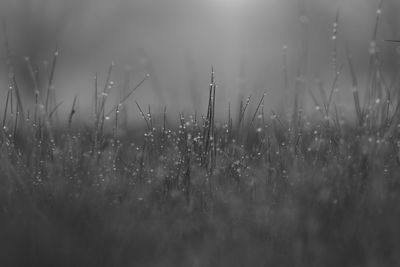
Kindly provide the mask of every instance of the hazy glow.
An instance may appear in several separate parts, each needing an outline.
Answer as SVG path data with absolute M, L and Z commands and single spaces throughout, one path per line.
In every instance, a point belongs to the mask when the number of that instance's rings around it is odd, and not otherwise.
M 218 86 L 217 95 L 221 115 L 227 109 L 229 101 L 234 106 L 240 93 L 244 97 L 252 93 L 254 99 L 268 88 L 269 94 L 266 99 L 271 108 L 279 102 L 282 94 L 282 46 L 287 43 L 289 86 L 293 86 L 296 71 L 304 53 L 304 44 L 309 44 L 308 74 L 312 83 L 315 73 L 331 81 L 332 27 L 338 7 L 340 7 L 339 31 L 335 39 L 338 43 L 338 63 L 346 65 L 343 43 L 349 43 L 359 73 L 366 73 L 362 68 L 369 63 L 362 61 L 363 55 L 369 52 L 369 45 L 375 21 L 377 6 L 377 0 L 150 0 L 0 0 L 0 17 L 7 20 L 9 36 L 13 54 L 30 57 L 35 66 L 40 66 L 44 60 L 49 61 L 56 42 L 60 48 L 60 54 L 55 81 L 59 99 L 66 99 L 64 107 L 68 110 L 74 95 L 78 94 L 82 107 L 92 99 L 92 77 L 96 71 L 104 81 L 109 61 L 114 61 L 116 65 L 113 79 L 118 84 L 124 84 L 123 66 L 130 66 L 131 84 L 141 80 L 147 72 L 152 76 L 135 94 L 135 100 L 144 105 L 150 104 L 154 110 L 168 106 L 170 113 L 186 110 L 195 110 L 203 112 L 208 100 L 204 90 L 209 82 L 210 64 L 215 67 Z M 400 0 L 386 0 L 378 33 L 378 40 L 398 38 L 400 31 L 400 21 L 397 15 L 400 5 Z M 26 89 L 26 95 L 31 96 L 31 76 L 22 62 L 19 67 L 20 87 Z M 395 45 L 378 42 L 382 49 L 385 65 L 395 64 Z M 3 36 L 0 24 L 0 73 L 5 73 Z M 341 85 L 345 88 L 349 73 L 342 75 Z M 0 86 L 7 86 L 8 81 L 4 75 L 0 78 Z M 137 111 L 134 104 L 131 112 L 135 115 Z M 303 23 L 307 21 L 307 33 L 305 29 Z M 0 98 L 5 95 L 0 89 Z
M 247 2 L 244 0 L 212 0 L 215 2 L 222 5 L 227 6 L 237 6 L 239 4 Z
M 217 1 L 225 3 L 236 3 L 242 1 L 240 0 L 215 0 Z

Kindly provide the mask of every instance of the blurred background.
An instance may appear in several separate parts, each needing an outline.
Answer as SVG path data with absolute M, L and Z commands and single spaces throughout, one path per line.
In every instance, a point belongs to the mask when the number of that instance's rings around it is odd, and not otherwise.
M 380 0 L 150 0 L 1 0 L 0 5 L 0 17 L 6 22 L 8 37 L 16 74 L 27 101 L 33 98 L 34 92 L 24 59 L 28 55 L 34 68 L 45 73 L 49 69 L 56 44 L 60 50 L 54 80 L 57 99 L 65 101 L 60 110 L 69 110 L 74 95 L 78 95 L 79 112 L 86 115 L 91 109 L 95 72 L 99 75 L 100 89 L 105 81 L 108 66 L 111 62 L 115 63 L 112 79 L 115 83 L 110 101 L 114 103 L 148 73 L 151 78 L 124 104 L 129 112 L 137 113 L 134 100 L 144 106 L 151 105 L 153 112 L 159 112 L 165 107 L 174 116 L 180 111 L 205 113 L 211 65 L 215 67 L 217 83 L 217 110 L 222 117 L 226 115 L 229 101 L 234 108 L 241 99 L 251 95 L 255 102 L 267 91 L 267 103 L 271 109 L 281 104 L 286 90 L 290 93 L 293 89 L 297 72 L 312 86 L 314 77 L 319 76 L 329 86 L 333 81 L 332 53 L 333 49 L 332 30 L 338 8 L 340 12 L 337 41 L 338 45 L 338 63 L 345 66 L 339 87 L 344 95 L 350 91 L 349 76 L 345 59 L 344 44 L 348 43 L 356 64 L 357 73 L 361 81 L 367 72 L 371 40 Z M 400 50 L 396 45 L 383 42 L 384 39 L 400 39 L 399 22 L 400 0 L 384 0 L 377 42 L 381 51 L 386 72 L 392 80 L 397 75 Z M 4 32 L 2 30 L 0 52 L 2 60 L 0 85 L 4 96 L 7 88 L 6 53 L 4 46 Z M 287 54 L 288 83 L 285 87 L 283 70 L 283 53 Z

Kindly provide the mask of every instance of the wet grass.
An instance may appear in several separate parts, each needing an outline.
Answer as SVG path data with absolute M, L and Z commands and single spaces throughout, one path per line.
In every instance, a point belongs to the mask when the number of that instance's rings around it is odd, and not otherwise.
M 378 50 L 371 51 L 370 75 L 365 100 L 361 100 L 359 84 L 349 48 L 346 65 L 352 79 L 355 120 L 345 120 L 333 99 L 342 68 L 335 67 L 333 83 L 327 90 L 321 82 L 316 88 L 306 88 L 299 70 L 291 107 L 286 107 L 287 112 L 276 112 L 265 107 L 266 94 L 255 100 L 248 99 L 242 102 L 236 119 L 230 113 L 226 122 L 215 121 L 216 95 L 215 72 L 211 71 L 207 108 L 204 114 L 180 114 L 175 123 L 167 120 L 166 110 L 162 116 L 156 116 L 136 102 L 137 112 L 143 117 L 144 129 L 130 128 L 121 121 L 123 106 L 138 87 L 132 87 L 116 106 L 105 105 L 114 84 L 111 79 L 113 64 L 109 67 L 102 90 L 96 77 L 94 86 L 93 123 L 75 123 L 76 97 L 66 123 L 58 122 L 56 114 L 60 102 L 56 101 L 53 83 L 58 53 L 56 48 L 47 81 L 42 90 L 32 74 L 32 84 L 35 89 L 35 102 L 30 113 L 19 96 L 18 80 L 9 64 L 9 90 L 5 100 L 0 141 L 0 262 L 2 266 L 397 266 L 400 262 L 400 174 L 400 111 L 396 84 L 389 86 L 385 81 Z M 298 94 L 303 87 L 315 106 L 315 114 L 306 115 Z M 334 26 L 334 61 L 336 65 L 338 22 L 338 14 Z M 289 78 L 285 68 L 285 87 L 289 90 Z M 28 59 L 26 68 L 33 69 Z M 139 86 L 150 77 L 144 77 Z

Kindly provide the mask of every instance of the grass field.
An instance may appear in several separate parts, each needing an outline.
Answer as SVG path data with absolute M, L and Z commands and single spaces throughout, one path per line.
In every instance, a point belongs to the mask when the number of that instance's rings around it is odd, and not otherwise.
M 53 81 L 57 66 L 58 50 L 54 53 L 50 71 L 38 82 L 38 75 L 27 57 L 26 68 L 31 72 L 34 103 L 25 103 L 18 85 L 18 77 L 13 74 L 11 55 L 7 60 L 9 87 L 6 98 L 1 101 L 0 168 L 0 266 L 400 266 L 400 108 L 398 83 L 389 83 L 390 75 L 384 71 L 375 30 L 371 44 L 369 72 L 366 85 L 361 86 L 349 51 L 345 62 L 337 62 L 337 17 L 334 25 L 333 52 L 334 72 L 332 82 L 309 89 L 297 75 L 294 89 L 290 89 L 286 67 L 282 75 L 291 99 L 281 111 L 275 111 L 264 104 L 268 94 L 256 99 L 243 99 L 238 111 L 229 109 L 226 121 L 215 121 L 215 111 L 217 107 L 215 73 L 212 69 L 208 95 L 208 106 L 204 107 L 204 113 L 181 114 L 172 122 L 165 114 L 152 114 L 150 107 L 133 101 L 133 92 L 151 77 L 146 77 L 114 106 L 107 102 L 113 69 L 111 64 L 102 84 L 96 76 L 93 88 L 92 121 L 83 123 L 76 116 L 76 98 L 65 121 L 56 118 L 59 103 L 54 94 Z M 352 78 L 353 114 L 342 114 L 335 96 L 335 90 L 344 71 Z M 143 129 L 124 123 L 122 106 L 133 105 L 142 117 Z M 309 115 L 303 107 L 305 97 L 316 107 Z M 382 12 L 377 12 L 377 26 Z M 6 42 L 6 52 L 13 47 Z

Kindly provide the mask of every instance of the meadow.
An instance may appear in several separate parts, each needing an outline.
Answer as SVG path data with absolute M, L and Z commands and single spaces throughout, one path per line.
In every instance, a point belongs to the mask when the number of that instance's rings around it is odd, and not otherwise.
M 48 72 L 39 73 L 28 57 L 23 60 L 30 75 L 34 96 L 30 104 L 22 97 L 18 76 L 13 70 L 12 46 L 5 37 L 6 64 L 8 72 L 8 87 L 6 98 L 1 100 L 0 162 L 0 266 L 400 266 L 400 99 L 398 78 L 399 68 L 389 74 L 381 57 L 377 35 L 381 12 L 378 8 L 370 46 L 367 82 L 361 82 L 349 48 L 342 63 L 336 56 L 342 48 L 337 46 L 339 17 L 333 18 L 332 52 L 333 76 L 331 81 L 319 81 L 311 88 L 303 80 L 301 66 L 295 78 L 288 75 L 283 53 L 282 89 L 289 96 L 281 110 L 270 109 L 265 103 L 268 93 L 256 98 L 247 95 L 238 106 L 227 107 L 226 121 L 216 121 L 216 110 L 218 106 L 216 76 L 218 72 L 210 71 L 210 85 L 204 85 L 209 104 L 203 110 L 188 114 L 180 113 L 173 121 L 166 108 L 162 114 L 153 114 L 150 106 L 135 101 L 135 95 L 142 84 L 153 77 L 148 76 L 131 88 L 114 104 L 108 100 L 112 87 L 113 63 L 104 74 L 96 75 L 94 82 L 91 121 L 77 119 L 77 98 L 70 104 L 57 99 L 53 83 L 57 70 L 58 48 L 54 51 Z M 344 74 L 351 78 L 352 114 L 342 113 L 335 93 Z M 132 105 L 141 117 L 141 126 L 130 124 L 124 105 Z M 71 105 L 65 119 L 57 113 L 60 105 Z M 313 108 L 306 107 L 306 98 Z

